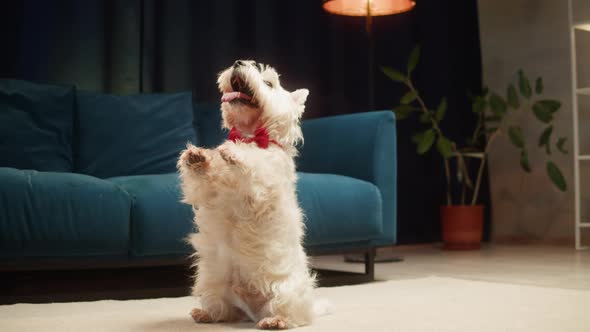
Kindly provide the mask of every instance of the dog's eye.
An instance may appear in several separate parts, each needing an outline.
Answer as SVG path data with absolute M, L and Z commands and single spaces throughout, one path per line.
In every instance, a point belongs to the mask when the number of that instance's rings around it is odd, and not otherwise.
M 266 80 L 264 80 L 264 83 L 271 88 L 273 87 L 271 82 Z

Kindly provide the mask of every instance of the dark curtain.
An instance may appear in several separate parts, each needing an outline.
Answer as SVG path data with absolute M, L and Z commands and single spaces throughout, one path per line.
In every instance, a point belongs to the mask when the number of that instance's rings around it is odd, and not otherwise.
M 310 90 L 305 117 L 309 118 L 368 111 L 368 43 L 364 18 L 329 15 L 322 10 L 320 0 L 284 1 L 268 0 L 227 0 L 205 1 L 175 0 L 25 0 L 4 2 L 0 14 L 1 37 L 0 76 L 46 82 L 73 83 L 82 89 L 122 94 L 192 90 L 196 100 L 217 102 L 220 97 L 215 84 L 217 73 L 238 59 L 248 58 L 273 65 L 282 76 L 284 87 L 289 90 L 305 87 Z M 420 44 L 422 57 L 414 76 L 419 90 L 428 104 L 434 107 L 444 95 L 448 98 L 449 110 L 442 126 L 452 138 L 461 141 L 468 137 L 474 121 L 467 93 L 481 91 L 481 70 L 476 0 L 417 0 L 416 8 L 409 13 L 374 18 L 373 35 L 375 50 L 374 66 L 375 109 L 392 109 L 405 91 L 402 86 L 387 79 L 378 69 L 379 64 L 405 69 L 407 56 L 414 45 Z M 421 126 L 416 120 L 398 122 L 399 198 L 398 230 L 400 243 L 430 242 L 439 240 L 438 207 L 442 201 L 444 184 L 441 161 L 438 155 L 417 156 L 410 136 Z M 483 184 L 483 203 L 489 203 L 487 184 Z M 344 142 L 355 137 L 343 137 Z M 486 237 L 490 233 L 487 221 Z

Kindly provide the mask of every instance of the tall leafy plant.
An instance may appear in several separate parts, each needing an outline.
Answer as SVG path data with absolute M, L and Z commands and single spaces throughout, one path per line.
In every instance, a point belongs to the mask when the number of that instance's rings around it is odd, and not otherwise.
M 450 160 L 456 157 L 457 179 L 461 186 L 462 195 L 461 204 L 465 203 L 465 193 L 468 189 L 472 191 L 471 206 L 476 204 L 489 149 L 499 136 L 507 135 L 511 143 L 520 152 L 520 167 L 529 174 L 532 170 L 529 160 L 529 149 L 536 147 L 542 149 L 546 156 L 545 166 L 548 177 L 559 190 L 566 191 L 567 185 L 563 174 L 552 158 L 552 154 L 555 150 L 567 155 L 565 148 L 566 137 L 555 138 L 553 121 L 562 104 L 556 100 L 542 98 L 544 88 L 542 78 L 538 77 L 535 81 L 533 89 L 529 80 L 522 70 L 517 71 L 516 83 L 508 82 L 505 95 L 485 89 L 482 94 L 472 98 L 472 109 L 477 118 L 471 137 L 461 145 L 446 136 L 441 126 L 448 108 L 446 97 L 442 98 L 435 108 L 428 107 L 416 88 L 412 76 L 420 58 L 420 48 L 416 47 L 410 52 L 405 72 L 388 67 L 381 67 L 384 74 L 392 80 L 401 83 L 407 88 L 407 92 L 400 98 L 400 105 L 394 108 L 398 121 L 413 116 L 418 116 L 423 128 L 412 136 L 412 140 L 416 146 L 416 153 L 423 155 L 434 149 L 442 157 L 446 180 L 446 201 L 448 205 L 453 204 L 451 185 L 452 181 Z M 526 141 L 521 128 L 518 124 L 518 119 L 530 111 L 544 129 L 535 144 Z M 471 179 L 466 158 L 477 157 L 481 159 L 475 182 Z

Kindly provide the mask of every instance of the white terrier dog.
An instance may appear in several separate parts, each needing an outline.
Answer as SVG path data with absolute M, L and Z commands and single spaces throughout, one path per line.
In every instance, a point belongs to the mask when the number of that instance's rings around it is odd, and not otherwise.
M 213 150 L 200 148 L 190 145 L 182 153 L 178 162 L 184 197 L 183 201 L 193 205 L 198 232 L 189 237 L 195 250 L 197 273 L 192 295 L 200 296 L 202 309 L 194 309 L 191 313 L 194 320 L 201 323 L 238 321 L 250 318 L 261 329 L 284 329 L 309 324 L 314 316 L 329 310 L 326 303 L 314 302 L 312 292 L 315 286 L 315 275 L 309 272 L 308 259 L 302 247 L 304 232 L 303 216 L 298 204 L 295 190 L 296 180 L 294 158 L 297 154 L 296 144 L 303 140 L 299 123 L 309 91 L 304 88 L 290 93 L 281 87 L 278 74 L 273 68 L 250 61 L 239 60 L 219 75 L 218 85 L 221 92 L 223 127 L 230 130 L 229 139 Z

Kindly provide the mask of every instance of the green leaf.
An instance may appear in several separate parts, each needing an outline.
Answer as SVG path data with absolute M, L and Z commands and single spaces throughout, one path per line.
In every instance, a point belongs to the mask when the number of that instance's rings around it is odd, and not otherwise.
M 432 129 L 430 129 L 420 134 L 420 137 L 417 143 L 417 153 L 419 154 L 423 154 L 429 151 L 433 144 L 435 140 L 435 131 Z
M 541 94 L 543 91 L 544 87 L 543 85 L 543 81 L 541 77 L 536 78 L 535 89 L 536 94 Z
M 417 145 L 421 142 L 425 133 L 426 132 L 419 132 L 415 134 L 414 134 L 411 139 Z
M 408 76 L 410 75 L 415 68 L 418 62 L 420 54 L 420 48 L 419 46 L 415 46 L 413 50 L 411 52 L 408 61 Z
M 552 100 L 546 99 L 544 100 L 540 100 L 535 103 L 537 103 L 541 105 L 544 108 L 551 113 L 554 113 L 558 111 L 561 106 L 561 102 L 556 100 Z
M 552 133 L 553 127 L 554 126 L 548 126 L 542 133 L 539 139 L 539 144 L 538 142 L 539 147 L 545 146 L 547 154 L 551 154 L 550 141 L 550 137 Z
M 531 169 L 530 165 L 527 151 L 524 148 L 521 152 L 520 160 L 520 164 L 524 171 L 528 173 L 532 172 L 531 171 Z
M 453 155 L 453 151 L 452 148 L 453 142 L 443 136 L 439 136 L 439 137 L 437 141 L 437 149 L 443 158 L 447 159 L 451 157 Z
M 484 112 L 487 106 L 487 102 L 486 102 L 485 98 L 484 98 L 480 96 L 476 96 L 472 104 L 472 111 L 475 113 L 479 113 Z
M 562 173 L 555 163 L 551 162 L 553 161 L 548 161 L 546 167 L 548 176 L 556 187 L 564 193 L 567 189 L 567 185 L 564 177 Z
M 561 104 L 559 101 L 551 100 L 539 100 L 533 104 L 532 110 L 534 114 L 538 120 L 544 123 L 550 123 L 553 119 L 553 114 L 560 108 Z
M 535 115 L 536 118 L 540 121 L 544 123 L 550 123 L 553 119 L 553 118 L 552 114 L 543 108 L 535 104 L 534 106 L 533 104 L 533 111 Z
M 524 141 L 521 128 L 517 126 L 510 126 L 508 129 L 508 133 L 511 143 L 522 150 L 524 147 Z
M 522 70 L 518 70 L 518 80 L 520 93 L 526 98 L 528 99 L 530 98 L 532 93 L 529 81 Z
M 421 123 L 426 124 L 430 124 L 431 122 L 432 117 L 432 113 L 429 111 L 430 112 L 422 113 L 419 119 Z
M 566 137 L 560 137 L 557 142 L 556 145 L 558 150 L 564 154 L 566 154 L 569 152 L 565 149 L 564 144 L 566 143 L 567 139 Z
M 390 67 L 385 66 L 381 66 L 381 70 L 386 76 L 395 81 L 403 83 L 407 81 L 407 77 L 405 75 L 398 71 Z
M 446 98 L 443 98 L 439 104 L 436 113 L 436 118 L 438 122 L 442 121 L 445 115 L 447 108 L 447 103 Z
M 400 99 L 400 103 L 403 104 L 409 104 L 416 99 L 417 95 L 416 91 L 414 90 L 410 91 L 409 91 Z
M 500 116 L 506 113 L 507 108 L 507 104 L 506 103 L 502 97 L 494 93 L 493 92 L 489 99 L 489 102 L 492 112 L 496 115 Z
M 393 109 L 393 111 L 396 115 L 396 120 L 403 120 L 410 116 L 412 112 L 413 112 L 417 110 L 417 108 L 410 105 L 400 105 Z
M 515 109 L 517 109 L 519 106 L 519 102 L 517 93 L 516 89 L 513 84 L 510 84 L 508 88 L 507 89 L 507 101 L 510 106 Z

